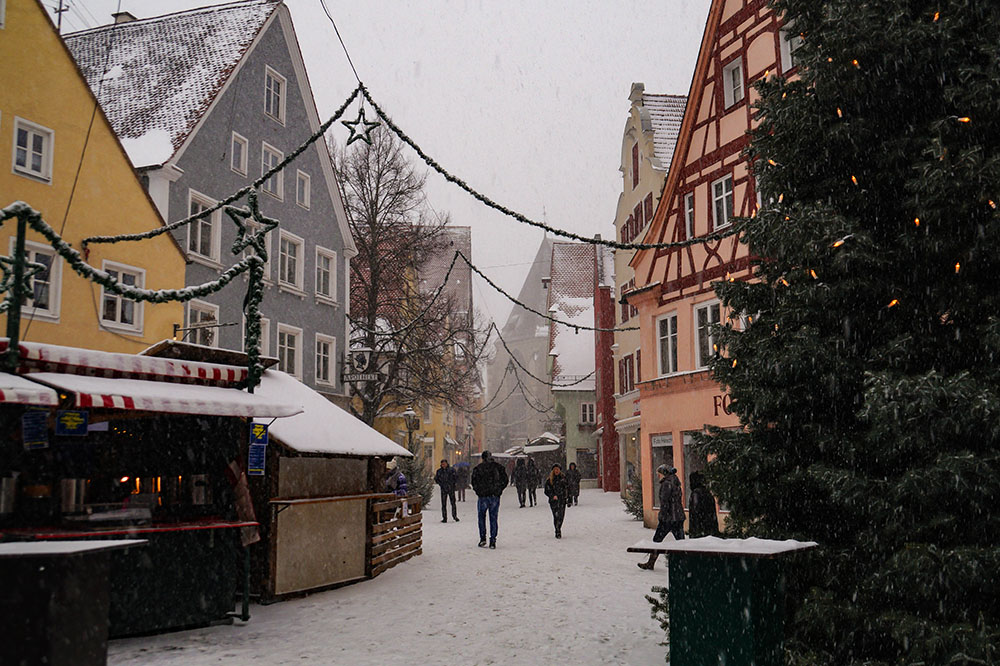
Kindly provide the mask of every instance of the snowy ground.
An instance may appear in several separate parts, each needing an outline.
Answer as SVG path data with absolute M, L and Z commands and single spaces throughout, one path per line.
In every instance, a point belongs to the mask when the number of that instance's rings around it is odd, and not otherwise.
M 111 641 L 108 664 L 176 665 L 233 664 L 664 664 L 662 635 L 644 598 L 653 585 L 665 585 L 667 576 L 662 558 L 653 573 L 635 567 L 643 556 L 626 552 L 627 547 L 652 533 L 625 514 L 618 494 L 584 489 L 578 507 L 568 508 L 561 541 L 554 538 L 548 505 L 520 509 L 513 487 L 503 494 L 497 550 L 479 549 L 473 492 L 459 507 L 460 523 L 441 524 L 438 496 L 424 515 L 424 553 L 370 581 L 268 606 L 252 606 L 250 622 L 155 636 Z

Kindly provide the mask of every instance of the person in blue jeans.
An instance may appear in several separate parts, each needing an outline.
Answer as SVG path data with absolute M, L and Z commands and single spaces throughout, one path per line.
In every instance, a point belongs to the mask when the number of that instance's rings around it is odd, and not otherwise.
M 487 546 L 486 518 L 489 513 L 489 548 L 496 548 L 496 540 L 498 529 L 498 514 L 501 494 L 507 486 L 509 481 L 508 476 L 504 467 L 492 459 L 490 451 L 482 451 L 482 462 L 473 469 L 471 477 L 471 484 L 478 497 L 478 522 L 480 539 L 478 546 L 483 547 Z

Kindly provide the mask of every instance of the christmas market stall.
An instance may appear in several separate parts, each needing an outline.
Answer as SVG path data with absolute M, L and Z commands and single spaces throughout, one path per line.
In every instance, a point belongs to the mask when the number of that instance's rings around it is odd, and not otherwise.
M 144 539 L 146 546 L 112 551 L 110 565 L 109 636 L 119 636 L 206 624 L 231 618 L 239 591 L 244 591 L 243 619 L 247 618 L 248 547 L 259 539 L 240 454 L 250 437 L 252 417 L 278 419 L 300 413 L 301 407 L 292 396 L 269 397 L 236 388 L 248 377 L 247 367 L 97 351 L 20 341 L 12 351 L 8 339 L 0 339 L 0 354 L 15 361 L 13 371 L 0 373 L 0 540 L 8 542 Z
M 265 602 L 373 577 L 421 552 L 421 511 L 419 495 L 408 497 L 405 506 L 401 499 L 384 492 L 385 462 L 395 456 L 410 457 L 411 453 L 286 373 L 268 369 L 263 375 L 257 394 L 271 400 L 287 400 L 303 405 L 303 413 L 274 421 L 257 419 L 254 427 L 269 426 L 260 468 L 251 467 L 250 484 L 265 546 L 254 553 L 254 588 Z

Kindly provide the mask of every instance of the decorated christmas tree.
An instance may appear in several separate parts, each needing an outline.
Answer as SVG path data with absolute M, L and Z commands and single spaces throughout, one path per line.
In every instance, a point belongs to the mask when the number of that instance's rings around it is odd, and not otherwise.
M 757 258 L 757 283 L 722 283 L 717 289 L 724 303 L 751 323 L 725 325 L 713 371 L 733 396 L 732 406 L 746 429 L 715 432 L 702 443 L 717 458 L 708 466 L 713 488 L 729 508 L 733 535 L 816 540 L 822 547 L 789 573 L 789 650 L 793 664 L 1000 664 L 1000 343 L 1000 46 L 1000 13 L 992 3 L 909 0 L 775 0 L 775 4 L 803 42 L 794 53 L 797 77 L 772 77 L 760 87 L 760 124 L 752 135 L 751 155 L 763 205 L 741 236 Z

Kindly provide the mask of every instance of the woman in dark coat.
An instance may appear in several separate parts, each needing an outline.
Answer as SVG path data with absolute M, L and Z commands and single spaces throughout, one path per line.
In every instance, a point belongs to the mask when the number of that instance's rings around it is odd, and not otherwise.
M 718 524 L 715 499 L 705 485 L 703 475 L 699 472 L 691 472 L 690 481 L 691 490 L 689 506 L 689 535 L 693 538 L 705 536 L 714 536 L 718 534 Z
M 580 489 L 581 474 L 577 468 L 577 464 L 571 462 L 565 476 L 569 486 L 569 496 L 567 506 L 578 505 L 578 500 Z
M 555 531 L 555 538 L 560 539 L 563 520 L 568 499 L 569 487 L 560 465 L 557 463 L 553 465 L 552 470 L 545 483 L 544 492 L 549 500 L 550 511 L 552 511 Z
M 511 475 L 511 484 L 516 487 L 520 508 L 525 508 L 526 491 L 528 484 L 528 473 L 524 459 L 517 459 L 514 470 Z
M 537 465 L 534 459 L 529 457 L 527 464 L 528 482 L 528 497 L 529 507 L 537 505 L 537 500 L 536 491 L 538 486 L 541 481 L 541 476 Z

